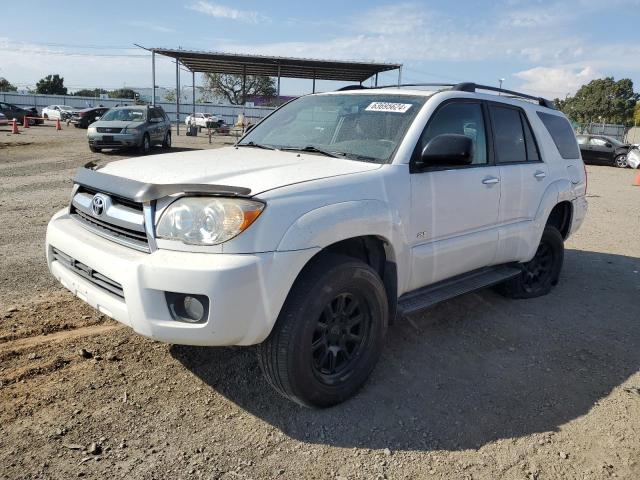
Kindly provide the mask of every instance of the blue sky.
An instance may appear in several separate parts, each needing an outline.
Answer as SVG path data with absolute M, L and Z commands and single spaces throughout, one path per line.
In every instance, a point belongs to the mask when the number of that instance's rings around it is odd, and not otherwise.
M 273 2 L 216 0 L 130 1 L 111 0 L 107 3 L 70 0 L 58 1 L 33 0 L 25 2 L 5 2 L 2 9 L 3 27 L 0 31 L 0 75 L 21 86 L 33 86 L 38 79 L 49 73 L 60 73 L 69 88 L 94 87 L 150 86 L 150 55 L 131 44 L 288 56 L 400 62 L 404 64 L 403 81 L 452 82 L 468 80 L 495 85 L 503 77 L 505 87 L 553 97 L 563 97 L 591 79 L 605 76 L 630 77 L 640 92 L 640 0 L 576 0 L 571 2 L 506 0 L 489 2 L 464 0 L 397 3 L 377 0 L 364 2 L 328 0 L 311 2 L 287 1 Z M 175 85 L 175 67 L 167 60 L 159 60 L 157 84 L 171 88 Z M 284 80 L 282 94 L 300 94 L 310 91 L 312 81 Z M 318 90 L 333 89 L 340 85 L 330 82 L 318 82 Z M 380 81 L 395 82 L 395 73 Z M 182 82 L 191 81 L 186 73 Z

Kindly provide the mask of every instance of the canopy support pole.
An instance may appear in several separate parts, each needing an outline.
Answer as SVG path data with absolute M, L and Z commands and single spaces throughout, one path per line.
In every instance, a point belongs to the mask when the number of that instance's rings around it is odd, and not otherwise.
M 243 65 L 243 70 L 242 91 L 242 104 L 243 110 L 242 108 L 243 117 L 245 116 L 246 100 L 246 65 L 247 64 Z
M 152 50 L 152 63 L 151 61 L 152 67 L 152 106 L 155 106 L 156 100 L 155 96 L 156 92 L 155 68 L 155 51 Z
M 398 69 L 398 88 L 400 88 L 402 80 L 402 67 L 401 65 Z
M 315 93 L 316 89 L 316 72 L 314 69 L 313 74 L 312 92 L 313 93 Z
M 192 71 L 192 112 L 194 120 L 195 118 L 196 108 L 195 101 L 196 103 L 195 86 L 195 72 Z
M 378 73 L 376 73 L 375 76 L 375 87 L 379 86 L 378 85 Z
M 281 76 L 281 69 L 280 65 L 278 65 L 278 69 L 277 86 L 277 106 L 279 106 L 280 102 L 280 96 Z
M 180 59 L 176 58 L 176 133 L 179 137 L 180 127 L 180 114 L 179 110 L 180 96 L 180 88 L 179 65 L 179 60 Z

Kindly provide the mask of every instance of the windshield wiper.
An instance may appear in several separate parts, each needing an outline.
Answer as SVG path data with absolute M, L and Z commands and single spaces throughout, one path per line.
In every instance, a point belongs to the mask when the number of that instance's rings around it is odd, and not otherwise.
M 338 152 L 334 153 L 326 150 L 321 149 L 313 145 L 308 145 L 304 147 L 281 147 L 280 150 L 285 151 L 297 151 L 306 152 L 319 153 L 323 155 L 335 158 L 346 155 L 344 153 Z
M 244 144 L 238 144 L 235 146 L 240 147 L 251 147 L 264 149 L 271 150 L 275 150 L 275 148 L 267 145 L 262 144 L 258 144 L 252 141 L 249 142 Z

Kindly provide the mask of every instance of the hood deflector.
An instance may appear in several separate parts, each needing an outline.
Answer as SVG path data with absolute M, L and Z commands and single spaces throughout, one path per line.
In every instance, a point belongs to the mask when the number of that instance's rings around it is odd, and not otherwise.
M 141 203 L 159 199 L 176 193 L 193 194 L 201 194 L 217 196 L 248 197 L 252 190 L 248 188 L 222 185 L 198 184 L 158 184 L 146 183 L 117 176 L 99 172 L 94 162 L 90 162 L 78 170 L 74 179 L 74 183 L 86 187 Z

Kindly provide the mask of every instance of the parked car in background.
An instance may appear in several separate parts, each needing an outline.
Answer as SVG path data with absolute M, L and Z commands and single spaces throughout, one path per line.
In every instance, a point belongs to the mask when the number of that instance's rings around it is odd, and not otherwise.
M 42 111 L 42 116 L 46 119 L 54 119 L 66 120 L 78 111 L 78 109 L 70 106 L 64 105 L 52 105 L 45 107 Z
M 0 126 L 4 126 L 8 125 L 9 122 L 7 117 L 2 113 L 0 113 Z
M 137 147 L 141 153 L 148 153 L 152 145 L 160 145 L 164 148 L 171 148 L 171 124 L 167 115 L 161 107 L 139 106 L 124 106 L 111 108 L 96 122 L 89 126 L 87 132 L 89 147 L 92 152 L 98 152 L 104 149 L 116 149 L 132 147 Z
M 102 117 L 109 109 L 108 107 L 93 107 L 77 111 L 71 116 L 70 121 L 77 128 L 88 128 L 88 126 L 96 121 Z
M 576 135 L 584 163 L 588 164 L 609 165 L 615 166 L 621 168 L 625 168 L 628 166 L 627 161 L 627 155 L 632 146 L 610 137 L 602 135 L 594 135 L 587 134 L 583 135 Z
M 29 117 L 29 125 L 43 124 L 43 120 L 39 118 L 38 111 L 34 108 L 27 109 L 15 105 L 3 102 L 0 102 L 0 113 L 4 114 L 8 119 L 9 121 L 16 119 L 18 123 L 23 124 L 25 116 Z
M 186 126 L 190 126 L 193 124 L 200 128 L 217 128 L 221 123 L 219 119 L 215 115 L 208 113 L 196 113 L 186 117 L 185 122 Z

